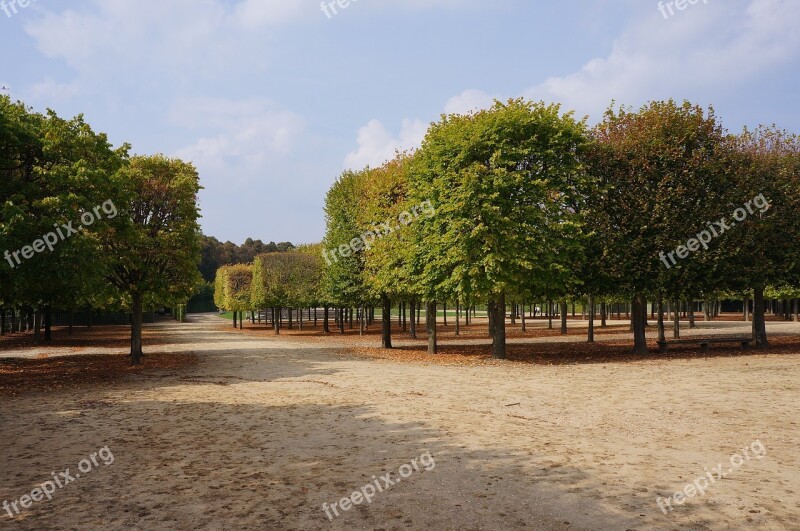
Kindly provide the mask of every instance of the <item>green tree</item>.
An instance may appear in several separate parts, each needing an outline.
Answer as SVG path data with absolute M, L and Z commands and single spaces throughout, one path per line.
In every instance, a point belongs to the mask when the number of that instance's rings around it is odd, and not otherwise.
M 726 182 L 725 162 L 730 160 L 724 132 L 712 110 L 707 111 L 686 102 L 681 105 L 669 101 L 650 103 L 637 111 L 608 109 L 604 121 L 592 131 L 595 142 L 588 158 L 592 173 L 599 179 L 603 193 L 596 197 L 593 222 L 602 240 L 605 274 L 612 279 L 618 293 L 633 298 L 634 350 L 638 353 L 648 353 L 645 331 L 647 298 L 665 295 L 677 298 L 702 292 L 710 283 L 708 257 L 696 254 L 684 261 L 669 253 L 706 228 L 709 220 L 718 220 L 730 187 Z
M 417 221 L 418 217 L 432 215 L 433 205 L 413 205 L 408 198 L 408 176 L 412 155 L 403 152 L 374 171 L 368 168 L 359 228 L 366 237 L 358 245 L 364 247 L 364 281 L 371 299 L 381 301 L 382 311 L 382 347 L 392 348 L 390 315 L 393 301 L 413 300 L 415 295 L 415 280 L 411 266 L 412 235 L 409 226 Z
M 753 292 L 753 335 L 758 346 L 768 346 L 765 315 L 765 291 L 770 287 L 800 286 L 800 267 L 796 258 L 800 250 L 800 232 L 796 221 L 800 215 L 800 136 L 772 127 L 761 127 L 753 131 L 746 130 L 734 140 L 739 158 L 731 172 L 737 180 L 734 192 L 726 204 L 726 221 L 732 227 L 720 238 L 723 242 L 719 261 L 728 288 L 737 291 Z
M 369 299 L 368 289 L 364 280 L 365 256 L 363 247 L 359 245 L 362 235 L 360 220 L 362 215 L 364 182 L 367 177 L 365 172 L 353 172 L 349 171 L 342 174 L 333 185 L 327 194 L 325 203 L 326 225 L 326 234 L 322 244 L 322 255 L 324 262 L 322 285 L 323 298 L 330 304 L 338 306 L 341 312 L 347 307 L 352 308 L 364 305 Z M 339 318 L 340 332 L 344 331 L 343 318 Z
M 465 116 L 450 115 L 431 127 L 410 173 L 412 202 L 431 201 L 436 207 L 436 215 L 414 224 L 415 240 L 412 271 L 418 271 L 422 290 L 428 300 L 488 300 L 494 357 L 505 358 L 505 321 L 506 297 L 520 286 L 538 286 L 542 292 L 549 286 L 564 284 L 563 271 L 558 265 L 579 248 L 579 225 L 569 204 L 583 188 L 581 184 L 585 177 L 579 158 L 586 143 L 585 126 L 569 113 L 562 115 L 558 106 L 511 99 L 506 103 L 497 102 L 492 109 Z
M 129 164 L 114 175 L 113 182 L 118 191 L 117 207 L 120 213 L 111 223 L 112 227 L 101 238 L 106 251 L 104 269 L 105 278 L 114 288 L 121 303 L 130 308 L 132 315 L 131 338 L 131 355 L 133 364 L 140 364 L 143 355 L 141 334 L 143 308 L 165 305 L 185 304 L 201 280 L 198 270 L 200 252 L 197 197 L 200 187 L 198 174 L 191 164 L 161 156 L 138 156 L 132 158 Z

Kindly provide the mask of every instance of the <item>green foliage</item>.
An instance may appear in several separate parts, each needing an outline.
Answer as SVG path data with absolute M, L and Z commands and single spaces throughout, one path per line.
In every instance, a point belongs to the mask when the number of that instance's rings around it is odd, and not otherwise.
M 252 266 L 252 289 L 250 303 L 252 308 L 285 307 L 304 307 L 315 304 L 319 301 L 322 272 L 322 260 L 319 253 L 319 246 L 310 246 L 294 252 L 263 254 L 257 257 Z
M 477 300 L 505 293 L 545 292 L 568 285 L 572 279 L 571 263 L 580 252 L 580 221 L 573 206 L 585 192 L 587 181 L 579 157 L 586 143 L 584 124 L 575 120 L 570 113 L 562 115 L 558 106 L 514 100 L 496 104 L 492 109 L 465 116 L 447 116 L 431 127 L 410 173 L 412 203 L 430 200 L 436 206 L 436 215 L 413 225 L 415 240 L 411 267 L 423 293 L 430 298 Z
M 251 304 L 253 280 L 253 271 L 251 266 L 238 264 L 226 267 L 225 282 L 223 287 L 225 304 L 224 308 L 229 310 L 241 312 L 247 311 L 253 308 Z
M 161 156 L 133 157 L 129 164 L 114 175 L 113 180 L 120 194 L 116 204 L 121 214 L 110 222 L 112 228 L 102 235 L 104 246 L 111 250 L 106 260 L 104 272 L 108 281 L 116 290 L 121 300 L 128 301 L 135 297 L 144 297 L 147 306 L 162 305 L 169 306 L 186 302 L 194 292 L 201 279 L 197 268 L 199 260 L 199 234 L 197 196 L 200 189 L 198 174 L 191 164 Z
M 604 273 L 618 292 L 624 294 L 645 293 L 653 295 L 660 292 L 671 298 L 693 296 L 716 288 L 714 264 L 718 263 L 715 247 L 705 253 L 697 253 L 669 268 L 663 263 L 661 253 L 672 251 L 705 228 L 708 222 L 727 215 L 732 184 L 726 170 L 731 160 L 731 153 L 723 130 L 711 109 L 707 112 L 687 102 L 679 105 L 671 101 L 652 102 L 637 112 L 608 109 L 604 121 L 593 130 L 594 143 L 588 158 L 592 173 L 600 180 L 602 192 L 592 201 L 592 215 L 598 235 Z
M 364 273 L 365 259 L 363 251 L 350 252 L 351 242 L 357 241 L 363 234 L 360 222 L 362 211 L 364 185 L 367 178 L 367 171 L 363 172 L 345 172 L 334 184 L 327 194 L 325 204 L 326 224 L 327 228 L 325 237 L 322 243 L 325 263 L 322 285 L 323 300 L 332 305 L 351 306 L 359 306 L 369 298 L 367 286 L 364 281 Z

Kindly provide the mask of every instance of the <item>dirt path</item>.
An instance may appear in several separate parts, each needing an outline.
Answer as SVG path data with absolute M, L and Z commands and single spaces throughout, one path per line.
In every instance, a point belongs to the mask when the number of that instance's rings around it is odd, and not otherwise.
M 134 377 L 122 385 L 1 399 L 0 427 L 2 431 L 0 500 L 14 501 L 68 468 L 75 477 L 79 462 L 104 447 L 89 470 L 15 518 L 0 514 L 3 529 L 728 529 L 800 529 L 800 466 L 798 462 L 800 368 L 796 356 L 758 356 L 546 367 L 506 363 L 496 366 L 458 367 L 374 361 L 337 355 L 335 343 L 249 336 L 222 327 L 214 317 L 203 316 L 186 325 L 159 325 L 171 352 L 196 352 L 201 362 L 191 372 Z M 655 497 L 672 495 L 720 464 L 734 470 L 664 516 Z M 340 500 L 357 490 L 367 495 L 376 481 L 385 490 L 343 512 Z M 767 455 L 757 459 L 756 450 L 736 469 L 728 458 L 757 441 L 762 442 Z M 338 505 L 328 518 L 322 504 Z

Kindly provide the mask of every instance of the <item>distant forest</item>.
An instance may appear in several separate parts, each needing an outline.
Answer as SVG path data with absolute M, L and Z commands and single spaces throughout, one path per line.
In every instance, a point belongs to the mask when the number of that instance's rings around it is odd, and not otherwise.
M 202 258 L 200 266 L 200 271 L 205 281 L 213 282 L 218 269 L 225 265 L 245 263 L 252 263 L 257 255 L 265 253 L 290 251 L 296 247 L 291 242 L 271 243 L 266 244 L 259 240 L 248 239 L 240 246 L 229 241 L 224 243 L 211 236 L 202 236 Z

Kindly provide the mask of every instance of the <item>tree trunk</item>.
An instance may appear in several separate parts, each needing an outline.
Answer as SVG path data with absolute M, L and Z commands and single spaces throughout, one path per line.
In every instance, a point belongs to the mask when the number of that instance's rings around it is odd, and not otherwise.
M 495 322 L 496 314 L 492 305 L 492 301 L 490 298 L 487 303 L 487 311 L 488 329 L 490 337 L 494 337 L 495 333 Z
M 526 331 L 526 317 L 525 304 L 523 301 L 522 310 L 521 320 L 522 332 L 525 333 Z
M 417 303 L 413 298 L 410 302 L 410 337 L 413 339 L 417 339 L 417 335 L 416 333 L 417 329 L 416 322 L 416 311 Z
M 659 294 L 657 299 L 658 325 L 658 331 L 659 337 L 658 339 L 661 343 L 666 341 L 665 327 L 663 298 L 661 294 Z
M 345 308 L 339 308 L 338 313 L 339 318 L 338 319 L 338 324 L 340 335 L 344 335 L 345 333 Z
M 436 355 L 438 351 L 437 338 L 437 325 L 436 321 L 437 303 L 434 301 L 428 301 L 426 307 L 426 324 L 428 339 L 428 354 Z
M 548 328 L 552 330 L 553 328 L 553 305 L 552 301 L 547 301 L 548 326 Z
M 37 310 L 33 313 L 34 323 L 33 327 L 34 337 L 34 342 L 37 346 L 40 342 L 40 338 L 41 318 L 41 312 Z
M 386 294 L 382 294 L 381 301 L 382 299 L 382 348 L 387 349 L 392 349 L 391 330 L 391 301 Z
M 756 342 L 756 346 L 760 348 L 769 346 L 766 329 L 765 312 L 764 290 L 763 286 L 756 286 L 754 290 L 753 325 L 753 338 Z
M 495 359 L 506 359 L 506 344 L 505 315 L 506 310 L 505 305 L 505 294 L 501 293 L 496 299 L 492 298 L 489 304 L 489 310 L 493 315 L 492 353 Z
M 46 306 L 44 310 L 44 341 L 52 341 L 52 309 L 50 306 Z
M 561 333 L 563 335 L 568 335 L 567 316 L 568 306 L 566 301 L 562 301 L 560 305 Z
M 644 355 L 649 353 L 646 337 L 645 314 L 646 299 L 644 294 L 639 293 L 634 296 L 633 300 L 632 317 L 634 341 L 634 353 Z
M 695 313 L 694 302 L 689 300 L 687 303 L 688 307 L 689 327 L 691 329 L 695 329 L 696 327 Z
M 324 334 L 328 334 L 330 333 L 329 324 L 329 308 L 326 304 L 326 306 L 324 306 L 323 325 L 323 332 Z
M 680 332 L 680 301 L 676 300 L 675 299 L 674 303 L 673 322 L 673 337 L 678 340 L 681 337 Z
M 131 327 L 131 352 L 130 354 L 133 365 L 141 365 L 143 355 L 142 344 L 142 332 L 143 310 L 143 296 L 140 294 L 133 294 L 131 312 L 132 312 Z
M 460 335 L 460 311 L 461 307 L 459 301 L 456 301 L 456 314 L 455 335 L 458 336 Z
M 273 313 L 273 328 L 276 335 L 280 335 L 281 321 L 281 317 L 282 309 L 279 307 L 273 307 L 272 311 Z
M 793 305 L 794 305 L 793 309 L 794 317 L 794 321 L 796 322 L 800 322 L 800 313 L 798 312 L 799 308 L 799 303 L 798 299 L 794 299 Z
M 594 331 L 595 309 L 594 297 L 591 293 L 588 297 L 588 304 L 589 308 L 588 315 L 588 342 L 593 344 L 594 340 Z
M 5 336 L 6 322 L 6 312 L 5 308 L 1 309 L 0 310 L 0 336 Z

